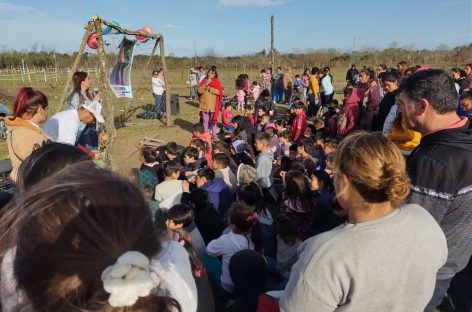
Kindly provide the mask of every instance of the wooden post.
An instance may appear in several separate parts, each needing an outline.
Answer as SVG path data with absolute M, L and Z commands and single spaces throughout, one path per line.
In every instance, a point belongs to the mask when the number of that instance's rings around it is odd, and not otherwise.
M 271 53 L 271 66 L 272 74 L 274 74 L 275 59 L 274 52 L 275 48 L 274 39 L 275 41 L 274 34 L 274 16 L 271 16 L 271 50 L 270 55 Z
M 156 40 L 156 41 L 151 53 L 145 66 L 146 72 L 148 68 L 152 61 L 152 59 L 154 56 L 157 49 L 158 43 L 159 45 L 159 40 Z
M 164 80 L 166 92 L 166 96 L 165 98 L 166 104 L 166 122 L 167 126 L 172 126 L 173 123 L 171 119 L 171 92 L 169 80 L 170 79 L 170 75 L 168 75 L 168 72 L 165 59 L 164 41 L 164 37 L 162 36 L 159 41 L 160 53 L 160 54 L 162 65 L 164 72 Z
M 83 54 L 87 40 L 94 26 L 93 22 L 88 22 L 85 26 L 86 31 L 85 32 L 75 60 L 73 64 L 71 69 L 68 71 L 68 75 L 66 83 L 65 82 L 63 93 L 60 100 L 57 112 L 63 110 L 66 98 L 72 81 L 72 77 L 71 73 L 74 73 L 77 69 Z
M 108 136 L 108 140 L 107 145 L 104 150 L 105 161 L 110 168 L 111 166 L 112 160 L 109 152 L 114 138 L 116 133 L 114 121 L 114 110 L 112 102 L 112 99 L 108 85 L 107 68 L 107 61 L 104 48 L 103 41 L 102 33 L 101 20 L 96 16 L 92 17 L 95 27 L 95 32 L 98 34 L 97 39 L 98 49 L 97 49 L 99 60 L 99 75 L 100 89 L 103 95 L 102 98 L 103 108 L 106 129 Z

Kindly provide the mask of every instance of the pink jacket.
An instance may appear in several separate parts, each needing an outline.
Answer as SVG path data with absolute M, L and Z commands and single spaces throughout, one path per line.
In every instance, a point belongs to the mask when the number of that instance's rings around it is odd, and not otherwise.
M 363 100 L 363 90 L 356 88 L 354 88 L 351 95 L 347 100 L 343 107 L 341 113 L 346 120 L 346 126 L 342 129 L 338 129 L 337 134 L 339 136 L 346 136 L 352 132 L 356 129 L 356 124 L 358 120 L 359 116 L 359 104 L 357 104 Z
M 260 91 L 260 86 L 258 85 L 254 86 L 253 86 L 251 91 L 252 93 L 252 94 L 254 101 L 257 101 L 258 97 L 259 99 Z
M 244 90 L 239 90 L 236 92 L 236 96 L 238 104 L 243 104 L 244 106 L 245 100 L 245 96 L 246 94 Z
M 301 79 L 301 83 L 304 88 L 308 88 L 309 86 L 309 76 L 305 75 L 302 75 Z
M 366 105 L 366 111 L 361 123 L 363 125 L 371 125 L 372 123 L 373 118 L 374 114 L 376 114 L 378 110 L 380 101 L 380 92 L 378 84 L 375 80 L 373 81 L 372 81 L 369 88 L 365 91 L 364 96 L 367 100 Z
M 270 86 L 271 84 L 271 74 L 269 73 L 265 73 L 265 72 L 261 74 L 261 78 L 264 85 L 266 86 Z

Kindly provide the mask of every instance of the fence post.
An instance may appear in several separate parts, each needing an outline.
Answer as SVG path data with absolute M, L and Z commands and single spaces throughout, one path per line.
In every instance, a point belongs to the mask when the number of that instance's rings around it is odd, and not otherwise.
M 47 81 L 47 79 L 46 70 L 47 69 L 43 68 L 44 80 L 46 83 Z

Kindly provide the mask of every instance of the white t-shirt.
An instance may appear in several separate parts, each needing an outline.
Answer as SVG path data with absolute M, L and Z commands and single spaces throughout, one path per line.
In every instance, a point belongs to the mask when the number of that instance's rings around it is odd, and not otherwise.
M 165 83 L 158 77 L 152 77 L 151 81 L 152 83 L 152 92 L 157 95 L 161 95 L 164 93 L 165 89 Z
M 76 141 L 78 137 L 80 125 L 81 123 L 78 116 L 78 111 L 74 109 L 64 111 L 60 112 L 52 116 L 47 122 L 44 127 L 44 131 L 48 133 L 52 139 L 56 142 L 68 144 L 75 145 Z
M 172 196 L 179 193 L 182 193 L 182 180 L 165 180 L 156 186 L 155 191 L 155 199 L 158 201 L 163 201 Z

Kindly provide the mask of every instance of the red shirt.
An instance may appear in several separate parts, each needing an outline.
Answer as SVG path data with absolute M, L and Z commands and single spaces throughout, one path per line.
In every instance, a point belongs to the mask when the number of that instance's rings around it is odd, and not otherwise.
M 291 129 L 292 140 L 295 144 L 297 142 L 302 138 L 303 138 L 307 125 L 307 119 L 306 115 L 304 111 L 300 111 L 302 112 L 298 113 L 295 119 Z
M 225 109 L 222 113 L 222 122 L 223 126 L 227 126 L 232 125 L 231 122 L 234 117 L 234 116 L 232 112 L 233 111 L 229 111 Z

